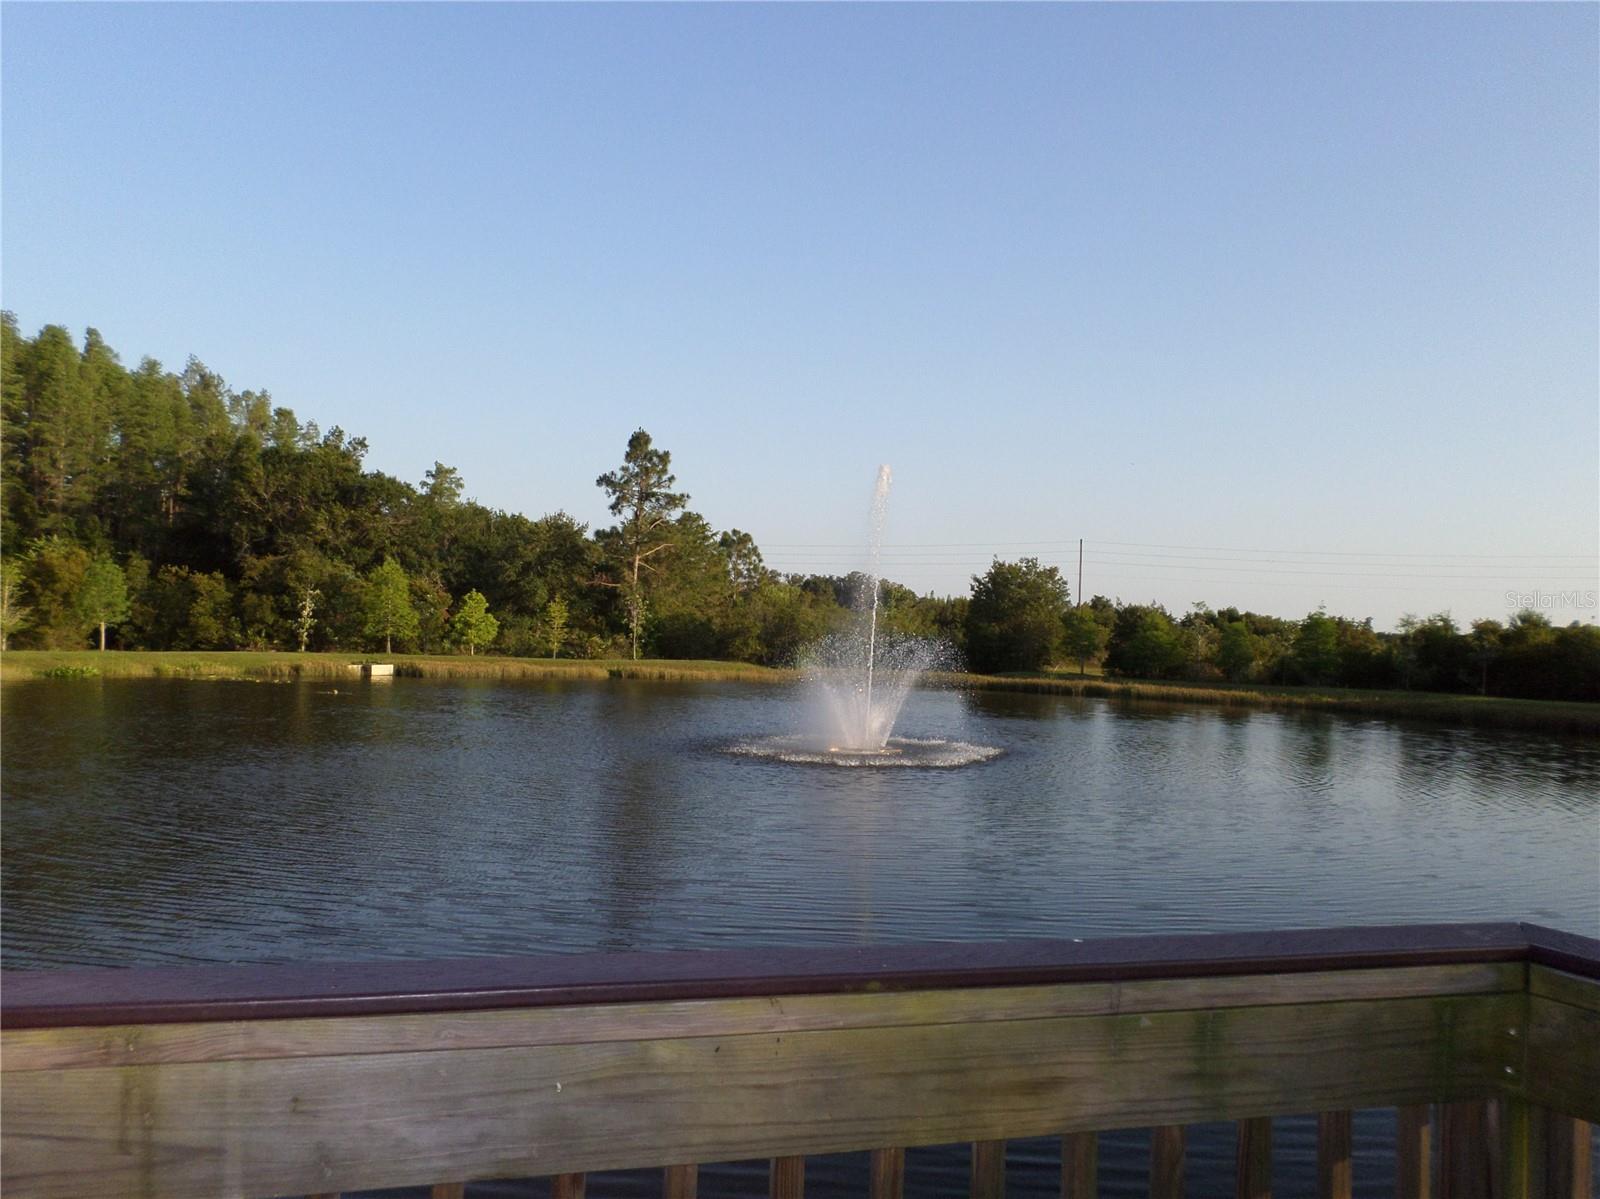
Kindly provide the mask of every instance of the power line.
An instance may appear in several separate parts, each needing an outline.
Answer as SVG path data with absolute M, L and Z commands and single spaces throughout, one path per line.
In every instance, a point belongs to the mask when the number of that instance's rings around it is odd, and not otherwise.
M 1090 556 L 1084 562 L 1116 573 L 1125 567 L 1214 575 L 1239 581 L 1251 576 L 1292 576 L 1358 579 L 1419 579 L 1445 582 L 1501 581 L 1527 578 L 1531 574 L 1544 583 L 1570 582 L 1578 584 L 1597 581 L 1593 573 L 1553 573 L 1558 570 L 1570 571 L 1571 567 L 1535 566 L 1525 563 L 1508 564 L 1496 569 L 1492 564 L 1478 563 L 1415 569 L 1372 569 L 1385 566 L 1380 563 L 1319 564 L 1314 562 L 1278 563 L 1261 560 L 1231 560 L 1231 565 L 1196 565 L 1193 561 L 1173 562 Z M 980 569 L 989 564 L 987 559 L 921 556 L 893 557 L 884 554 L 881 565 L 888 570 L 904 570 L 921 568 Z M 844 574 L 859 568 L 833 556 L 777 555 L 767 559 L 769 566 L 795 568 L 839 568 Z M 1394 563 L 1401 568 L 1413 563 Z
M 1600 554 L 1462 554 L 1438 552 L 1432 553 L 1396 553 L 1377 551 L 1341 551 L 1266 549 L 1245 549 L 1238 547 L 1192 546 L 1157 543 L 1120 542 L 1108 540 L 1097 543 L 1091 540 L 1090 544 L 1161 549 L 1201 550 L 1225 553 L 1286 554 L 1338 557 L 1410 558 L 1415 557 L 1509 560 L 1555 558 L 1588 560 L 1600 560 Z
M 1600 561 L 1600 554 L 1514 554 L 1510 553 L 1480 554 L 1367 551 L 1305 550 L 1182 545 L 1163 543 L 1143 543 L 1084 538 L 1086 546 L 1124 547 L 1136 549 L 1194 550 L 1226 554 L 1287 555 L 1302 557 L 1410 558 L 1503 561 L 1541 560 Z M 1026 546 L 1060 549 L 1064 552 L 1075 548 L 1078 539 L 1043 541 L 924 542 L 885 543 L 884 552 L 927 550 L 983 549 Z M 860 543 L 768 543 L 762 548 L 773 550 L 861 550 Z M 1166 557 L 1176 555 L 1148 555 Z

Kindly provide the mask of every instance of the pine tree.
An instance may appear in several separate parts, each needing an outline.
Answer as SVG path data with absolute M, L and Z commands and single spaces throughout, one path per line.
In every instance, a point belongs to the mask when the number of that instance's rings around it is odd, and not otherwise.
M 654 569 L 649 560 L 673 546 L 670 524 L 673 514 L 685 507 L 689 496 L 669 490 L 677 482 L 670 472 L 670 452 L 653 448 L 650 435 L 641 428 L 630 437 L 623 464 L 618 470 L 601 475 L 595 482 L 611 496 L 609 511 L 624 518 L 620 525 L 609 533 L 621 559 L 623 581 L 609 583 L 622 588 L 628 615 L 632 658 L 639 659 L 640 636 L 645 605 L 642 572 Z

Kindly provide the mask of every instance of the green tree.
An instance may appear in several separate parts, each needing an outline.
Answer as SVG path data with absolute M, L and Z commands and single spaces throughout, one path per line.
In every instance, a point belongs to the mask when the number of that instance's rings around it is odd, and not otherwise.
M 1255 666 L 1257 651 L 1256 639 L 1243 620 L 1226 621 L 1221 627 L 1217 655 L 1217 664 L 1227 678 L 1235 682 L 1248 680 Z
M 417 635 L 421 622 L 410 601 L 408 576 L 395 559 L 386 556 L 381 564 L 368 574 L 364 603 L 365 633 L 370 637 L 384 637 L 386 654 L 393 653 L 393 638 L 409 639 Z
M 15 554 L 26 541 L 36 516 L 25 473 L 30 428 L 22 378 L 21 362 L 30 342 L 21 334 L 15 313 L 0 311 L 0 512 L 0 553 Z
M 565 599 L 558 595 L 550 599 L 545 607 L 542 630 L 544 638 L 549 647 L 551 659 L 557 658 L 566 636 L 569 619 L 569 609 Z
M 471 590 L 464 596 L 451 622 L 452 632 L 458 643 L 467 645 L 470 655 L 475 654 L 475 645 L 491 643 L 499 630 L 499 623 L 489 611 L 486 598 L 479 591 Z
M 166 565 L 161 567 L 143 588 L 133 615 L 140 638 L 157 649 L 231 649 L 236 640 L 232 593 L 225 577 L 219 572 L 197 572 L 185 567 Z
M 1063 618 L 1062 652 L 1069 658 L 1079 663 L 1080 675 L 1085 675 L 1088 662 L 1098 656 L 1104 648 L 1108 639 L 1108 632 L 1096 618 L 1093 609 L 1081 605 L 1068 609 Z
M 410 577 L 412 607 L 417 611 L 419 620 L 417 638 L 421 652 L 430 653 L 450 642 L 455 637 L 450 621 L 451 596 L 436 574 L 424 573 Z
M 1339 667 L 1338 630 L 1336 622 L 1320 609 L 1304 618 L 1295 639 L 1292 654 L 1293 667 L 1301 681 L 1312 684 L 1324 684 L 1334 680 Z
M 1394 663 L 1392 653 L 1382 637 L 1373 630 L 1371 618 L 1359 622 L 1338 618 L 1336 622 L 1338 629 L 1339 656 L 1338 680 L 1341 686 L 1352 687 L 1383 688 L 1394 686 Z
M 98 625 L 99 635 L 99 650 L 103 652 L 106 647 L 106 626 L 120 624 L 129 617 L 130 607 L 126 578 L 122 569 L 108 558 L 102 556 L 92 560 L 84 574 L 77 598 L 77 611 L 87 623 Z
M 1471 643 L 1460 634 L 1451 615 L 1445 611 L 1430 616 L 1413 627 L 1411 634 L 1417 684 L 1421 690 L 1455 691 L 1471 689 L 1478 673 L 1474 668 Z
M 1501 655 L 1503 648 L 1504 627 L 1497 620 L 1481 619 L 1473 622 L 1468 638 L 1471 648 L 1471 657 L 1478 670 L 1478 689 L 1480 695 L 1488 695 L 1489 668 Z
M 316 624 L 315 612 L 317 604 L 321 598 L 321 591 L 315 588 L 305 587 L 299 592 L 297 615 L 294 623 L 299 653 L 307 652 L 309 641 Z
M 1056 567 L 1042 567 L 1035 558 L 1023 558 L 1013 564 L 995 559 L 986 574 L 974 577 L 966 617 L 967 658 L 974 669 L 984 672 L 1040 670 L 1048 664 L 1060 641 L 1069 601 L 1069 588 Z
M 22 600 L 22 582 L 18 565 L 7 562 L 0 562 L 0 651 L 7 649 L 9 640 L 29 619 L 30 609 Z
M 677 480 L 670 470 L 670 452 L 654 449 L 650 435 L 641 427 L 630 437 L 623 462 L 617 470 L 600 475 L 595 482 L 610 496 L 609 511 L 623 520 L 605 538 L 617 557 L 620 579 L 608 581 L 609 585 L 622 589 L 627 616 L 632 658 L 638 660 L 645 602 L 643 587 L 644 574 L 655 570 L 652 560 L 674 545 L 671 525 L 673 514 L 684 508 L 689 496 L 671 491 Z
M 666 657 L 705 659 L 719 658 L 729 652 L 727 644 L 738 594 L 729 577 L 716 532 L 700 514 L 685 511 L 662 532 L 672 540 L 671 550 L 653 574 L 648 602 L 650 652 Z
M 737 528 L 721 534 L 718 540 L 718 548 L 726 562 L 729 581 L 736 591 L 742 594 L 748 594 L 765 581 L 769 572 L 765 568 L 762 556 L 752 536 Z
M 1128 605 L 1119 610 L 1109 640 L 1106 665 L 1119 674 L 1131 677 L 1164 678 L 1181 673 L 1188 656 L 1182 637 L 1165 610 L 1157 606 Z
M 32 543 L 26 556 L 26 601 L 33 612 L 28 643 L 56 649 L 81 648 L 87 627 L 76 602 L 92 558 L 85 549 L 62 536 L 51 536 Z
M 92 441 L 91 397 L 82 377 L 80 356 L 67 329 L 57 325 L 45 326 L 17 358 L 21 436 L 21 474 L 29 495 L 28 516 L 36 524 L 26 532 L 49 535 L 69 533 L 86 497 L 84 491 L 97 450 Z
M 460 502 L 464 488 L 464 482 L 458 469 L 436 461 L 432 469 L 425 473 L 423 494 L 426 500 L 444 508 L 454 507 Z
M 236 643 L 231 590 L 222 572 L 214 572 L 194 573 L 189 580 L 191 597 L 188 608 L 187 631 L 188 647 L 199 649 L 231 649 Z

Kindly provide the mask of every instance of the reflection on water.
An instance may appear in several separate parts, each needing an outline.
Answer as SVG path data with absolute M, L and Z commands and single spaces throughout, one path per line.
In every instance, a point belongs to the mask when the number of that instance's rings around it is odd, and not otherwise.
M 1431 920 L 1533 919 L 1592 934 L 1600 930 L 1600 746 L 1570 739 L 1280 713 L 1155 706 L 1007 693 L 917 692 L 900 720 L 904 736 L 1003 747 L 1003 757 L 958 769 L 822 770 L 723 752 L 795 728 L 799 698 L 785 689 L 633 683 L 462 684 L 404 680 L 385 687 L 144 681 L 6 685 L 3 702 L 5 963 L 7 967 L 497 953 L 760 944 L 1062 936 Z
M 742 685 L 396 682 L 389 686 L 149 681 L 15 684 L 2 687 L 4 960 L 7 968 L 517 953 L 614 949 L 1079 936 L 1416 921 L 1527 919 L 1600 934 L 1600 745 L 1568 739 L 1288 713 L 1142 705 L 1029 694 L 916 692 L 896 733 L 1003 748 L 1003 757 L 958 769 L 827 770 L 726 754 L 726 747 L 803 728 L 797 693 Z M 1190 1194 L 1225 1193 L 1231 1186 L 1231 1144 L 1221 1129 L 1190 1144 Z M 965 1192 L 965 1151 L 925 1152 L 908 1162 L 909 1187 L 933 1195 Z M 1108 1138 L 1102 1179 L 1110 1195 L 1140 1191 L 1142 1141 Z M 1014 1191 L 1050 1190 L 1049 1143 L 1013 1145 Z M 1278 1167 L 1291 1181 L 1309 1160 L 1310 1133 L 1280 1121 Z M 736 1170 L 706 1172 L 704 1193 L 759 1193 L 764 1184 Z M 812 1168 L 819 1189 L 855 1189 L 853 1156 Z M 1388 1142 L 1384 1119 L 1361 1119 L 1362 1153 L 1381 1163 Z M 609 1178 L 607 1193 L 646 1194 L 657 1184 Z M 1382 1194 L 1390 1176 L 1379 1169 L 1357 1190 Z

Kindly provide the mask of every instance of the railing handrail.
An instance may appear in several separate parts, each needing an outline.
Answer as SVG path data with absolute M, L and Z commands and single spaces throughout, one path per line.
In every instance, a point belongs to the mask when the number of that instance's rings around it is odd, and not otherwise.
M 1093 939 L 768 948 L 256 965 L 9 971 L 0 973 L 0 1026 L 13 1029 L 437 1012 L 631 1002 L 1209 977 L 1491 962 L 1528 962 L 1600 980 L 1600 940 L 1528 923 L 1500 922 L 1385 926 Z

